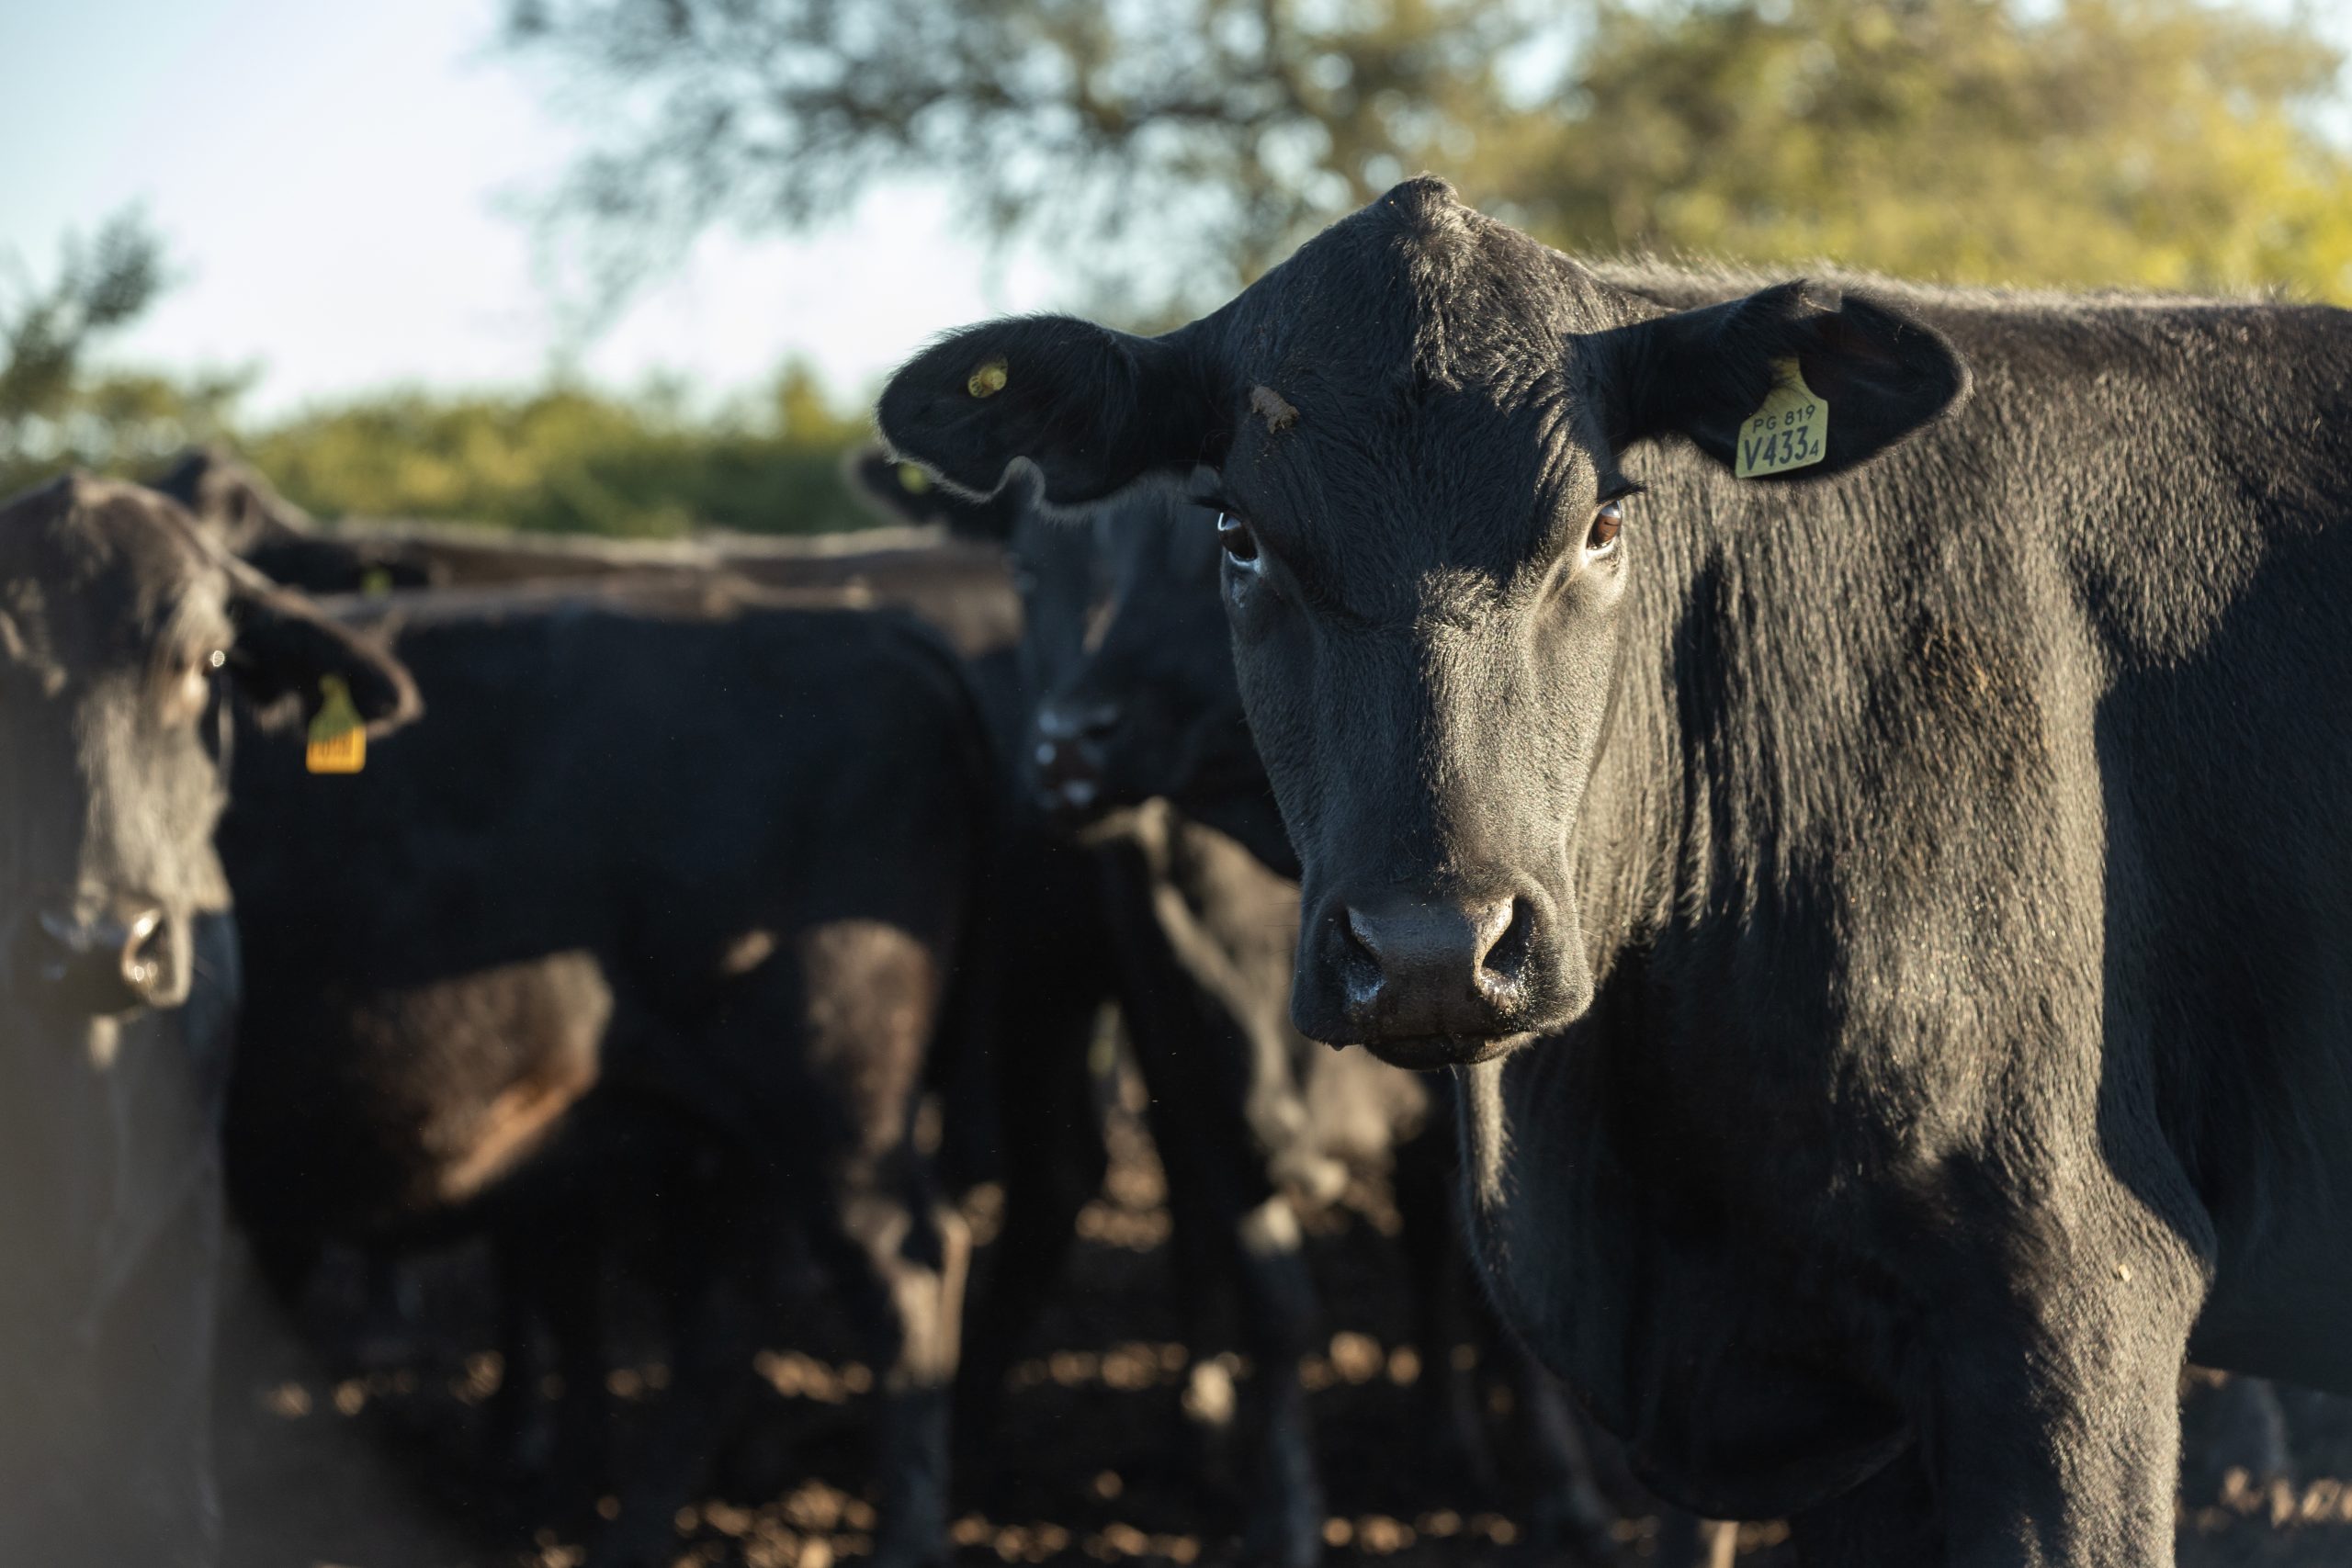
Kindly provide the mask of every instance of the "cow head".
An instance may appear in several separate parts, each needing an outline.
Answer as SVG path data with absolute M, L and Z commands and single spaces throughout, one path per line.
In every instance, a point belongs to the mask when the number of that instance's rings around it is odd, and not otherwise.
M 406 671 L 222 552 L 177 504 L 152 491 L 73 474 L 0 506 L 0 993 L 36 1009 L 86 1017 L 180 1003 L 191 987 L 193 918 L 228 906 L 228 893 L 210 838 L 222 804 L 228 724 L 221 682 L 234 679 L 256 700 L 265 722 L 300 722 L 325 675 L 341 676 L 370 728 L 381 733 L 416 713 L 419 704 Z
M 1225 830 L 1276 871 L 1294 875 L 1298 869 L 1246 720 L 1226 624 L 1221 581 L 1221 552 L 1211 515 L 1174 482 L 1145 480 L 1091 510 L 1084 534 L 1097 563 L 1091 585 L 1096 594 L 1073 655 L 1060 661 L 1058 678 L 1043 694 L 1036 712 L 1035 754 L 1041 767 L 1058 773 L 1063 789 L 1082 784 L 1094 809 L 1129 807 L 1155 797 L 1168 799 L 1194 819 Z M 1039 519 L 1028 530 L 1052 537 L 1073 531 L 1068 525 Z
M 1835 412 L 1819 461 L 1756 483 L 1828 477 L 1859 465 L 1940 413 L 1965 389 L 1965 370 L 1939 334 L 1884 304 L 1795 281 L 1694 310 L 1672 310 L 1461 206 L 1442 181 L 1420 178 L 1335 225 L 1213 315 L 1159 338 L 1134 337 L 1060 316 L 999 321 L 948 336 L 899 371 L 878 408 L 885 439 L 961 489 L 989 493 L 1013 457 L 1028 458 L 1058 505 L 1104 496 L 1147 472 L 1213 471 L 1225 602 L 1243 700 L 1303 867 L 1305 901 L 1293 1009 L 1302 1032 L 1415 1066 L 1476 1061 L 1573 1020 L 1593 988 L 1571 869 L 1577 835 L 1610 829 L 1584 798 L 1604 729 L 1645 525 L 1625 463 L 1642 443 L 1676 442 L 1728 467 L 1742 428 L 1793 363 Z

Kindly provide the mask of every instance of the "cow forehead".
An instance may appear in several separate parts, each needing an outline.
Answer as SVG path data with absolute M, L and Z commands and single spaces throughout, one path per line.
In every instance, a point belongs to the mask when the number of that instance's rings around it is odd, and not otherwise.
M 212 636 L 226 629 L 226 575 L 204 553 L 175 505 L 141 489 L 74 476 L 0 510 L 0 596 L 24 632 L 69 666 L 120 658 L 173 637 Z
M 1598 331 L 1625 320 L 1630 300 L 1571 258 L 1459 203 L 1442 182 L 1423 178 L 1408 183 L 1323 231 L 1237 299 L 1227 343 L 1246 384 L 1261 384 L 1295 404 L 1294 387 L 1328 396 L 1351 394 L 1379 403 L 1408 402 L 1450 389 L 1478 388 L 1509 402 L 1560 373 L 1566 335 Z
M 1357 585 L 1387 585 L 1435 571 L 1487 577 L 1500 586 L 1555 554 L 1567 522 L 1579 522 L 1593 502 L 1600 469 L 1608 461 L 1590 410 L 1556 385 L 1547 393 L 1507 399 L 1484 387 L 1460 388 L 1388 410 L 1342 405 L 1331 429 L 1306 430 L 1306 419 L 1281 434 L 1244 431 L 1222 473 L 1226 491 L 1288 563 L 1353 599 Z

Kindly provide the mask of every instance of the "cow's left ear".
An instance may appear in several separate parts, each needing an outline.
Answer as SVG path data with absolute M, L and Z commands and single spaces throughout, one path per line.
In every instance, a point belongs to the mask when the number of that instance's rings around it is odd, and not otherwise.
M 1970 387 L 1967 367 L 1943 335 L 1910 315 L 1866 298 L 1800 280 L 1713 306 L 1672 313 L 1608 333 L 1601 374 L 1617 391 L 1612 422 L 1618 444 L 1682 434 L 1726 468 L 1738 464 L 1737 439 L 1783 378 L 1783 363 L 1794 359 L 1808 389 L 1828 407 L 1824 454 L 1817 461 L 1778 468 L 1759 478 L 1810 479 L 1852 468 L 1902 440 L 1964 399 Z
M 421 716 L 424 705 L 409 671 L 395 658 L 323 615 L 300 595 L 274 585 L 258 574 L 233 562 L 229 610 L 236 633 L 229 666 L 271 728 L 316 711 L 322 676 L 340 676 L 371 736 L 383 736 Z
M 1037 316 L 989 322 L 953 333 L 919 354 L 892 377 L 877 404 L 877 426 L 890 447 L 975 496 L 998 492 L 1013 458 L 1026 457 L 1040 470 L 1047 502 L 1063 506 L 1098 500 L 1150 470 L 1188 468 L 1209 454 L 1218 420 L 1194 341 L 1202 322 L 1157 338 L 1133 336 L 1069 316 Z
M 921 525 L 943 524 L 952 537 L 997 544 L 1008 542 L 1025 511 L 1029 496 L 1025 486 L 1007 485 L 992 495 L 976 501 L 938 483 L 922 466 L 899 457 L 877 446 L 853 448 L 844 457 L 842 472 L 846 488 L 871 509 L 891 521 Z

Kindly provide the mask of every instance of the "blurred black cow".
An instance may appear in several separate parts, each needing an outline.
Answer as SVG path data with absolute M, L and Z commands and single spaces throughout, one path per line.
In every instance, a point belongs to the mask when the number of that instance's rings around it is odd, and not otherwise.
M 603 1464 L 605 1405 L 598 1282 L 607 1244 L 650 1211 L 673 1302 L 673 1386 L 595 1560 L 654 1561 L 728 1423 L 796 1247 L 828 1269 L 882 1387 L 883 1562 L 927 1561 L 943 1545 L 948 1386 L 955 1366 L 967 1244 L 961 1220 L 938 1203 L 912 1125 L 930 1050 L 973 942 L 976 882 L 988 854 L 992 783 L 987 744 L 957 660 L 936 637 L 897 614 L 775 608 L 753 591 L 664 581 L 641 593 L 450 592 L 361 601 L 348 614 L 381 625 L 435 712 L 349 778 L 309 777 L 295 748 L 264 742 L 243 749 L 222 842 L 245 933 L 250 978 L 246 1041 L 230 1107 L 231 1176 L 240 1212 L 285 1277 L 328 1235 L 397 1239 L 485 1224 L 500 1237 L 510 1314 L 544 1314 L 562 1356 L 561 1472 Z M 502 1397 L 513 1429 L 537 1381 L 517 1350 Z
M 211 839 L 223 797 L 224 677 L 233 674 L 273 724 L 298 716 L 323 676 L 339 676 L 378 735 L 414 714 L 414 691 L 397 665 L 209 547 L 183 509 L 153 492 L 73 474 L 0 506 L 0 1561 L 15 1563 L 184 1564 L 209 1562 L 219 1536 L 209 1447 L 214 1276 L 220 1243 L 217 1120 L 231 1053 L 239 966 L 226 883 Z

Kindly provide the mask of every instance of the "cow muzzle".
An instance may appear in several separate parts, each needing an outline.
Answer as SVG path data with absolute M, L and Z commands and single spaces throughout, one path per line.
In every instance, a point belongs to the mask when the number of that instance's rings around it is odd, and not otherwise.
M 1303 931 L 1293 998 L 1294 1020 L 1304 1033 L 1334 1044 L 1358 1043 L 1390 1064 L 1413 1069 L 1464 1065 L 1493 1058 L 1574 1019 L 1589 1002 L 1590 980 L 1579 949 L 1547 893 L 1532 886 L 1465 897 L 1415 897 L 1393 890 L 1361 898 L 1328 897 Z
M 1073 826 L 1091 819 L 1106 803 L 1106 742 L 1120 720 L 1119 709 L 1109 703 L 1081 705 L 1049 700 L 1040 705 L 1035 719 L 1033 757 L 1038 805 L 1048 816 Z
M 16 976 L 19 994 L 51 1010 L 88 1016 L 112 1016 L 145 1007 L 172 1007 L 185 999 L 188 987 L 187 966 L 174 956 L 176 945 L 164 906 L 147 896 L 117 893 L 98 900 L 77 900 L 73 906 L 38 906 L 17 933 Z

